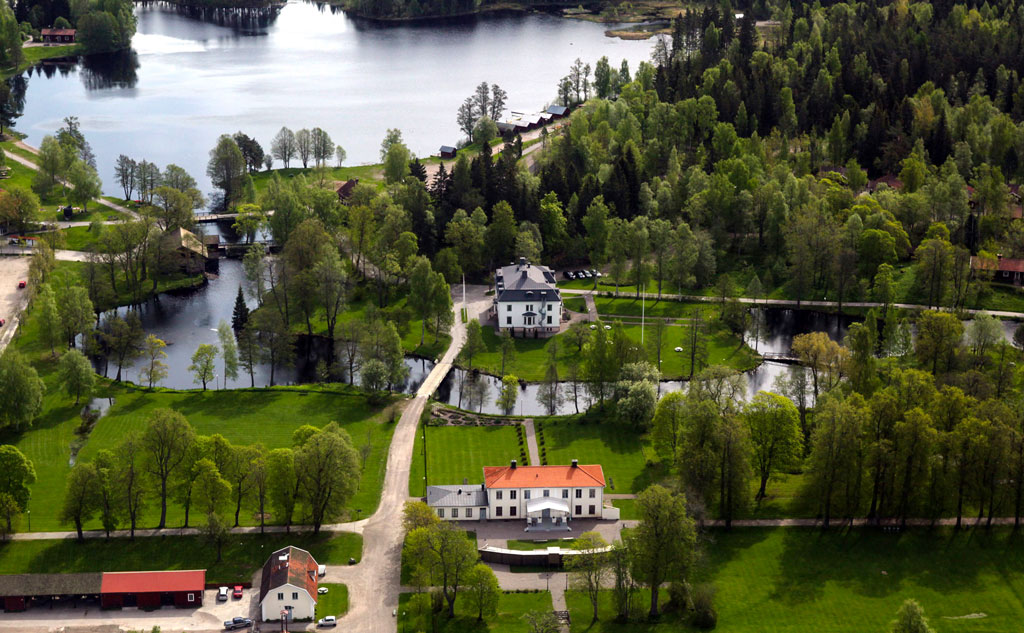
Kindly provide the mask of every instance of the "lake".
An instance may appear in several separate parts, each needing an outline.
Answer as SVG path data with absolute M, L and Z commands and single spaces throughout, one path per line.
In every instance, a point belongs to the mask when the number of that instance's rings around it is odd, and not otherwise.
M 256 138 L 266 151 L 279 128 L 321 127 L 346 149 L 350 165 L 379 162 L 379 146 L 388 128 L 400 128 L 408 147 L 419 156 L 435 154 L 441 144 L 454 145 L 462 135 L 455 121 L 457 108 L 481 81 L 500 84 L 508 94 L 509 110 L 537 111 L 555 100 L 557 83 L 577 57 L 592 65 L 605 54 L 616 68 L 626 58 L 632 71 L 650 55 L 650 41 L 626 41 L 604 36 L 606 25 L 539 14 L 496 14 L 417 24 L 377 24 L 309 3 L 292 0 L 263 25 L 226 26 L 181 15 L 165 4 L 137 5 L 138 28 L 131 53 L 94 57 L 75 63 L 51 63 L 29 71 L 24 114 L 16 126 L 33 146 L 60 127 L 65 116 L 76 115 L 95 153 L 105 193 L 116 196 L 120 190 L 114 179 L 114 164 L 119 153 L 164 165 L 174 162 L 188 170 L 208 193 L 211 187 L 205 173 L 208 154 L 220 134 L 241 131 Z

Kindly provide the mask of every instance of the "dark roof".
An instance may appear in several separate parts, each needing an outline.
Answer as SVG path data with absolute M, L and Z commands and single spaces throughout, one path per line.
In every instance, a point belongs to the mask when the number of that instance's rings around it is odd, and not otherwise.
M 293 546 L 288 546 L 273 553 L 263 567 L 261 578 L 260 598 L 261 602 L 271 590 L 286 584 L 304 588 L 315 601 L 317 594 L 317 580 L 318 564 L 309 552 Z
M 203 591 L 205 587 L 206 570 L 170 570 L 166 571 L 118 572 L 106 572 L 102 574 L 102 583 L 101 590 L 103 594 L 116 593 L 138 593 Z
M 546 112 L 553 115 L 560 116 L 564 116 L 568 112 L 568 108 L 564 106 L 552 105 L 547 108 Z
M 486 494 L 482 486 L 468 485 L 464 486 L 454 485 L 427 486 L 427 504 L 432 507 L 438 506 L 453 507 L 478 507 L 487 505 Z
M 341 184 L 336 188 L 336 192 L 340 200 L 344 200 L 350 196 L 354 187 L 359 183 L 358 179 L 351 179 Z
M 444 145 L 443 144 L 440 148 L 440 152 L 443 153 L 453 153 L 457 151 L 455 147 Z
M 90 573 L 0 575 L 0 597 L 72 595 L 97 595 L 101 593 L 103 573 L 99 572 Z
M 52 29 L 54 28 L 46 29 L 45 28 L 41 30 L 41 35 L 46 36 L 46 35 L 63 36 L 73 36 L 77 33 L 75 29 Z
M 545 266 L 532 264 L 521 261 L 520 263 L 507 266 L 498 269 L 495 276 L 498 301 L 524 301 L 528 300 L 549 301 L 560 301 L 560 294 L 555 285 L 555 278 L 550 269 Z

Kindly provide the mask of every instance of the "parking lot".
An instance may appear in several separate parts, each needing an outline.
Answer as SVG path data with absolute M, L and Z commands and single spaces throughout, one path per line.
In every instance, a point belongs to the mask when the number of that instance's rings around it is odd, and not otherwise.
M 13 337 L 21 314 L 27 304 L 28 290 L 24 289 L 19 290 L 17 286 L 19 282 L 28 279 L 29 257 L 0 257 L 0 319 L 7 321 L 0 329 L 0 352 L 4 349 Z
M 256 622 L 258 618 L 258 588 L 244 590 L 242 599 L 231 599 L 218 603 L 216 588 L 204 592 L 202 607 L 197 609 L 181 609 L 169 606 L 155 611 L 145 611 L 135 608 L 126 608 L 118 610 L 101 610 L 97 604 L 66 606 L 60 605 L 36 607 L 20 613 L 0 613 L 0 633 L 39 633 L 43 631 L 67 633 L 117 633 L 125 630 L 150 631 L 153 626 L 158 626 L 164 631 L 222 631 L 224 621 L 240 616 L 251 618 Z M 274 623 L 263 626 L 263 631 L 279 631 L 279 624 Z M 303 630 L 307 624 L 295 624 L 290 630 Z M 252 629 L 238 629 L 245 632 Z

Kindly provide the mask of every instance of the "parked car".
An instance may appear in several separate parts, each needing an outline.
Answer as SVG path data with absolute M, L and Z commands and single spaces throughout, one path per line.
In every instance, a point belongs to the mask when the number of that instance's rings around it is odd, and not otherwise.
M 229 588 L 226 586 L 222 586 L 218 588 L 217 601 L 227 601 L 228 597 Z
M 579 273 L 584 278 L 588 279 L 592 278 L 592 276 L 590 272 L 584 270 Z
M 592 269 L 588 272 L 590 272 L 592 276 L 596 278 L 600 278 L 602 276 L 600 272 L 595 269 Z
M 565 271 L 564 270 L 563 275 L 564 278 L 569 280 L 573 279 L 573 275 L 571 271 Z
M 18 287 L 19 289 L 23 289 L 26 288 L 27 284 L 27 282 L 23 280 L 21 280 L 20 282 L 19 280 Z
M 231 620 L 223 622 L 225 630 L 233 630 L 252 627 L 254 622 L 251 619 L 242 617 L 235 617 Z
M 337 625 L 337 621 L 335 616 L 326 616 L 320 619 L 317 623 L 317 627 L 333 627 Z
M 6 322 L 5 319 L 1 318 L 0 319 L 0 327 L 4 326 Z
M 235 599 L 241 599 L 243 596 L 243 587 L 240 585 L 235 585 L 233 588 L 232 597 Z
M 326 575 L 327 569 L 326 565 L 319 565 L 318 568 L 318 576 L 322 577 Z

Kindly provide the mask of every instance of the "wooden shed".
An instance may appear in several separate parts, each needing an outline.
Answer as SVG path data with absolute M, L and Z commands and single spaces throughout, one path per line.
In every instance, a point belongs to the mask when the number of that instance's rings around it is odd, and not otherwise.
M 42 41 L 45 46 L 71 44 L 76 41 L 76 29 L 65 29 L 45 28 L 40 31 Z
M 116 608 L 136 606 L 143 609 L 157 609 L 163 606 L 190 607 L 196 608 L 202 605 L 205 586 L 205 570 L 176 570 L 172 571 L 128 572 L 107 572 L 102 575 L 101 600 L 101 608 Z
M 439 154 L 440 158 L 445 159 L 451 159 L 456 157 L 457 152 L 457 148 L 451 146 L 443 145 L 440 147 Z
M 56 601 L 76 602 L 80 600 L 98 600 L 101 592 L 102 573 L 34 574 L 0 575 L 0 595 L 4 611 L 25 611 L 33 602 Z

